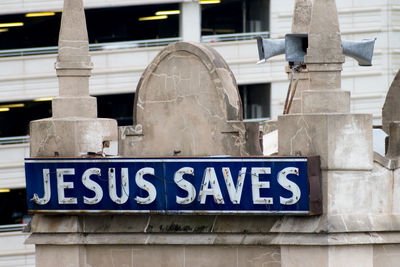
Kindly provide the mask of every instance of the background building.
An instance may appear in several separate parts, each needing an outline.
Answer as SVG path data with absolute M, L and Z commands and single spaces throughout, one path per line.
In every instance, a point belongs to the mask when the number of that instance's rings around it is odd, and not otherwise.
M 255 65 L 258 60 L 256 43 L 253 37 L 260 35 L 273 38 L 283 38 L 285 34 L 290 32 L 294 1 L 262 0 L 181 1 L 165 0 L 85 0 L 91 54 L 94 68 L 90 86 L 91 94 L 98 97 L 99 117 L 117 118 L 119 125 L 132 125 L 133 100 L 135 88 L 144 69 L 164 46 L 173 41 L 201 41 L 213 47 L 225 58 L 236 77 L 242 98 L 245 119 L 275 119 L 282 111 L 288 83 L 283 56 L 277 56 L 264 65 Z M 34 247 L 22 245 L 26 235 L 20 231 L 29 218 L 25 213 L 25 189 L 23 159 L 29 155 L 28 123 L 32 120 L 51 116 L 51 97 L 58 95 L 58 87 L 54 64 L 56 60 L 58 34 L 61 16 L 62 0 L 2 0 L 0 6 L 0 211 L 0 266 L 34 266 Z M 349 40 L 358 40 L 377 37 L 373 62 L 374 66 L 369 68 L 361 67 L 353 60 L 347 57 L 343 69 L 342 89 L 351 91 L 352 97 L 351 107 L 353 112 L 374 114 L 374 124 L 380 125 L 381 110 L 387 89 L 400 66 L 400 0 L 337 0 L 342 37 Z M 51 12 L 40 14 L 36 12 Z

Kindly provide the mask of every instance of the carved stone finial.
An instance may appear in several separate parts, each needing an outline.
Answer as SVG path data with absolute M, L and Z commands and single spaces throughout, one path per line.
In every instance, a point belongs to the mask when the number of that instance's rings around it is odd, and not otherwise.
M 340 31 L 335 0 L 315 0 L 313 6 L 309 33 L 307 54 L 305 57 L 305 61 L 309 67 L 311 81 L 310 85 L 310 89 L 341 89 L 341 76 L 342 64 L 344 61 L 344 56 L 342 52 Z
M 382 109 L 382 128 L 385 133 L 388 134 L 387 141 L 387 145 L 386 158 L 400 160 L 400 107 L 399 103 L 400 99 L 400 69 L 396 75 L 390 87 L 386 96 L 385 102 Z
M 53 117 L 30 122 L 30 133 L 31 137 L 30 148 L 31 157 L 69 157 L 86 156 L 90 153 L 117 155 L 118 130 L 116 120 L 97 117 L 97 107 L 96 98 L 89 96 L 89 78 L 91 74 L 92 66 L 89 54 L 88 36 L 84 11 L 82 0 L 64 0 L 64 4 L 59 39 L 59 52 L 55 66 L 59 82 L 59 96 L 53 99 L 52 104 Z
M 292 33 L 308 33 L 309 31 L 310 22 L 311 18 L 312 4 L 310 0 L 296 0 L 295 4 L 293 17 L 292 24 Z
M 348 113 L 350 110 L 350 92 L 341 90 L 341 72 L 344 59 L 337 10 L 335 0 L 314 0 L 308 37 L 308 45 L 307 54 L 304 59 L 309 72 L 310 82 L 309 90 L 303 92 L 302 97 L 302 113 Z
M 87 34 L 85 15 L 82 0 L 65 0 L 64 5 L 58 43 L 59 47 L 58 63 L 71 62 L 85 62 L 89 64 L 86 66 L 75 66 L 79 68 L 85 67 L 91 69 L 91 67 L 88 46 L 88 32 Z M 62 69 L 62 66 L 57 66 L 57 69 Z M 63 66 L 66 68 L 72 68 L 68 66 Z
M 390 123 L 394 121 L 400 121 L 400 104 L 399 106 L 400 98 L 400 70 L 399 70 L 396 75 L 388 91 L 385 102 L 382 109 L 382 126 L 384 131 L 388 134 L 390 133 L 389 128 Z
M 313 6 L 309 32 L 309 40 L 306 61 L 310 63 L 342 64 L 344 61 L 344 56 L 342 52 L 341 39 L 336 5 L 335 0 L 315 0 Z
M 59 82 L 59 97 L 53 100 L 53 117 L 59 118 L 64 117 L 88 117 L 93 118 L 97 117 L 97 108 L 96 99 L 89 96 L 89 79 L 93 65 L 90 58 L 89 53 L 88 36 L 86 26 L 86 22 L 82 0 L 65 0 L 59 37 L 59 52 L 55 66 Z

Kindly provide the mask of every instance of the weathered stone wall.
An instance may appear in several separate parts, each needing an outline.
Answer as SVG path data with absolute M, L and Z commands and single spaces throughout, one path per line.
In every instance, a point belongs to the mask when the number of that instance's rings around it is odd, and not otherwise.
M 135 94 L 134 117 L 134 127 L 120 127 L 120 154 L 126 156 L 195 156 L 228 155 L 234 156 L 247 155 L 257 155 L 261 154 L 260 146 L 258 140 L 258 125 L 254 123 L 242 123 L 242 107 L 240 97 L 235 78 L 225 61 L 215 50 L 205 45 L 185 42 L 179 42 L 170 45 L 161 51 L 147 68 L 143 74 Z
M 238 246 L 219 246 L 215 247 L 207 246 L 175 246 L 171 245 L 165 246 L 158 245 L 152 246 L 107 245 L 85 247 L 81 246 L 74 247 L 68 246 L 59 246 L 57 250 L 50 246 L 44 246 L 38 249 L 37 253 L 43 259 L 43 266 L 54 266 L 54 262 L 58 262 L 60 266 L 131 266 L 152 267 L 156 266 L 171 267 L 208 266 L 223 267 L 227 266 L 250 267 L 278 267 L 280 258 L 279 247 L 271 247 L 267 248 L 259 246 L 246 247 Z M 74 261 L 70 261 L 78 251 L 86 253 L 81 258 Z

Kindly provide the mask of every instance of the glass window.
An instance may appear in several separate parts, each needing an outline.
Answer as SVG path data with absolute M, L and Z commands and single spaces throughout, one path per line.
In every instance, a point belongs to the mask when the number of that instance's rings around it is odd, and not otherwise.
M 179 14 L 167 15 L 161 20 L 141 20 L 139 18 L 155 16 L 157 11 L 174 10 L 179 10 L 179 4 L 167 4 L 165 5 L 148 5 L 130 6 L 107 8 L 97 8 L 85 10 L 89 39 L 89 43 L 96 43 L 139 40 L 164 38 L 175 37 L 179 37 Z M 0 49 L 16 49 L 40 47 L 57 46 L 61 19 L 61 12 L 54 12 L 45 16 L 40 16 L 28 17 L 24 14 L 1 15 L 0 17 Z M 16 25 L 1 25 L 5 23 L 19 23 L 20 26 Z
M 29 134 L 29 122 L 34 120 L 51 117 L 52 116 L 51 107 L 51 101 L 22 101 L 24 102 L 4 103 L 0 103 L 0 137 L 24 136 Z
M 0 129 L 0 137 L 24 136 L 29 134 L 29 121 L 52 117 L 51 101 L 23 101 L 16 103 L 0 103 Z M 108 118 L 112 118 L 117 120 L 119 126 L 132 125 L 132 120 L 134 97 L 134 93 L 129 93 L 127 94 L 106 95 L 98 96 L 97 95 L 98 117 Z M 40 100 L 50 100 L 48 99 L 37 99 Z
M 128 94 L 105 95 L 101 96 L 97 96 L 98 117 L 107 118 L 112 118 L 117 120 L 119 126 L 127 126 L 133 124 L 133 111 L 134 97 L 134 93 L 126 93 Z
M 14 26 L 8 27 L 4 26 L 0 27 L 0 49 L 16 49 L 38 47 L 44 47 L 57 45 L 61 19 L 61 12 L 55 12 L 53 16 L 35 17 L 25 17 L 25 14 L 4 15 L 0 16 L 0 24 L 11 23 L 22 23 L 24 26 Z
M 269 31 L 269 0 L 221 0 L 220 3 L 202 5 L 202 35 L 232 34 L 236 33 L 255 32 Z
M 28 218 L 27 214 L 26 191 L 25 189 L 12 189 L 7 192 L 3 188 L 4 192 L 0 192 L 0 225 L 21 224 L 26 223 L 24 219 Z
M 246 28 L 245 32 L 256 32 L 269 31 L 269 0 L 246 0 L 245 2 L 246 16 Z
M 223 0 L 217 4 L 208 4 L 202 5 L 202 35 L 230 34 L 243 32 L 243 8 L 241 0 Z
M 153 5 L 131 6 L 110 8 L 86 9 L 86 15 L 89 38 L 89 43 L 97 43 L 121 41 L 141 40 L 176 37 L 179 37 L 179 15 L 165 15 L 164 19 L 149 18 L 156 15 L 157 12 L 164 11 L 179 10 L 179 4 L 169 4 L 165 5 Z
M 270 84 L 253 84 L 251 85 L 243 85 L 239 86 L 239 90 L 242 101 L 243 109 L 243 118 L 246 119 L 270 118 Z

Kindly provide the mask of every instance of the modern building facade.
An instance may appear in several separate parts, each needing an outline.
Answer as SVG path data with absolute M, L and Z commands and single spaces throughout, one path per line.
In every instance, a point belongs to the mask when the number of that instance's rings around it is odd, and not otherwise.
M 282 111 L 288 84 L 284 56 L 272 57 L 266 64 L 256 65 L 258 58 L 255 36 L 282 38 L 290 32 L 294 1 L 258 0 L 184 1 L 158 0 L 85 0 L 86 14 L 94 68 L 90 84 L 90 94 L 98 97 L 99 117 L 110 117 L 118 120 L 119 125 L 131 125 L 134 93 L 141 74 L 156 55 L 168 43 L 181 40 L 207 43 L 218 51 L 228 63 L 236 77 L 242 99 L 245 119 L 267 120 L 276 118 Z M 51 116 L 51 106 L 48 100 L 57 95 L 58 86 L 54 66 L 57 54 L 57 39 L 63 1 L 46 0 L 16 1 L 7 0 L 0 3 L 0 113 L 0 141 L 0 193 L 1 224 L 0 229 L 0 266 L 34 266 L 34 247 L 22 245 L 26 235 L 20 230 L 29 218 L 24 212 L 24 175 L 23 158 L 29 155 L 28 123 L 32 120 Z M 346 57 L 341 88 L 351 91 L 352 98 L 351 107 L 353 112 L 373 114 L 374 124 L 380 125 L 381 110 L 387 89 L 400 66 L 400 0 L 394 0 L 337 0 L 341 29 L 343 38 L 356 41 L 366 38 L 377 38 L 373 62 L 373 67 L 359 67 L 356 61 Z

